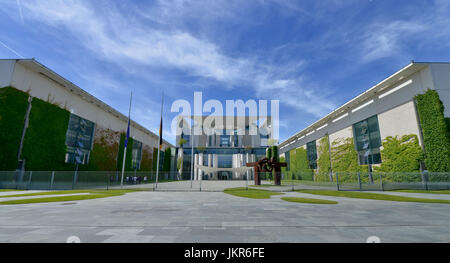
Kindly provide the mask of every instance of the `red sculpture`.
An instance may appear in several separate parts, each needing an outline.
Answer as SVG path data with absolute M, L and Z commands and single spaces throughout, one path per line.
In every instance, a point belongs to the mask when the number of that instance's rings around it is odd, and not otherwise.
M 266 156 L 257 162 L 251 163 L 247 163 L 246 166 L 249 167 L 253 167 L 254 169 L 254 181 L 255 185 L 261 185 L 261 182 L 260 173 L 265 173 L 275 171 L 274 181 L 275 185 L 281 185 L 281 167 L 287 167 L 287 163 L 283 163 L 278 161 L 273 157 L 269 160 Z

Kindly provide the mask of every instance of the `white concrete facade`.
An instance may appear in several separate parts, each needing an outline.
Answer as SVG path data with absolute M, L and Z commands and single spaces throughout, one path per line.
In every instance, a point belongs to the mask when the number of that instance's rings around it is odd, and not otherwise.
M 414 134 L 418 136 L 420 145 L 423 145 L 420 130 L 420 125 L 414 100 L 415 96 L 423 93 L 429 89 L 436 90 L 445 108 L 444 115 L 450 118 L 450 63 L 420 63 L 412 62 L 412 63 L 381 82 L 362 94 L 353 99 L 318 121 L 291 137 L 287 140 L 280 144 L 280 155 L 305 145 L 309 142 L 316 140 L 317 142 L 322 138 L 328 134 L 331 142 L 338 139 L 353 138 L 353 124 L 357 123 L 373 116 L 377 114 L 381 140 L 389 136 L 400 136 L 408 134 Z
M 90 121 L 103 128 L 107 128 L 117 132 L 126 132 L 127 126 L 127 117 L 112 108 L 68 81 L 49 69 L 34 60 L 0 60 L 0 87 L 10 86 L 29 93 L 33 97 L 34 97 L 57 104 L 74 114 Z M 132 121 L 131 128 L 131 136 L 144 144 L 154 148 L 158 148 L 158 136 L 140 125 Z M 163 149 L 173 146 L 164 140 Z

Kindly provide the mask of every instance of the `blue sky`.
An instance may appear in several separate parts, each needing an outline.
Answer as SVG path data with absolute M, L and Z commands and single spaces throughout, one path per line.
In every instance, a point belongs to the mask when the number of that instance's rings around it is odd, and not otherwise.
M 0 58 L 34 58 L 126 115 L 130 90 L 135 94 L 131 118 L 156 133 L 158 129 L 161 94 L 163 88 L 166 95 L 164 137 L 175 144 L 174 134 L 170 130 L 170 122 L 176 114 L 169 112 L 172 102 L 179 99 L 193 100 L 193 92 L 203 91 L 203 99 L 218 99 L 224 103 L 228 99 L 280 99 L 280 140 L 284 140 L 403 67 L 411 61 L 450 61 L 450 0 L 427 1 L 355 0 L 292 1 L 284 0 L 213 0 L 209 1 L 165 0 L 152 1 L 74 0 L 0 0 L 0 12 L 2 19 L 0 26 Z

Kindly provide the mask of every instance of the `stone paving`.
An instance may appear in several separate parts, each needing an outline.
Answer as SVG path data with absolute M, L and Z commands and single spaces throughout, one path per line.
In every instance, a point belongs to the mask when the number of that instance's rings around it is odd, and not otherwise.
M 313 195 L 291 192 L 283 195 L 261 200 L 236 197 L 219 192 L 157 192 L 148 191 L 131 193 L 121 196 L 98 199 L 59 203 L 49 203 L 0 206 L 0 242 L 65 242 L 69 236 L 78 236 L 82 242 L 221 242 L 229 243 L 250 242 L 364 242 L 370 236 L 378 236 L 382 242 L 450 242 L 450 204 L 438 204 L 412 203 L 355 199 Z M 322 205 L 291 203 L 280 200 L 284 196 L 307 197 L 339 201 L 338 205 Z M 439 196 L 447 200 L 447 195 L 412 194 L 428 198 Z M 409 192 L 401 195 L 412 196 Z

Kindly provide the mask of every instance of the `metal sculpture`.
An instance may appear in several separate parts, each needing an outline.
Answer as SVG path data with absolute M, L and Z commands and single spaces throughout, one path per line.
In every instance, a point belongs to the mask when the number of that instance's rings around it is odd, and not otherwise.
M 257 162 L 249 163 L 246 164 L 247 167 L 253 167 L 254 169 L 254 181 L 255 185 L 261 185 L 261 173 L 265 173 L 275 171 L 274 181 L 275 185 L 281 185 L 281 167 L 287 167 L 287 163 L 283 162 L 280 162 L 273 157 L 270 159 L 266 157 L 264 157 Z

